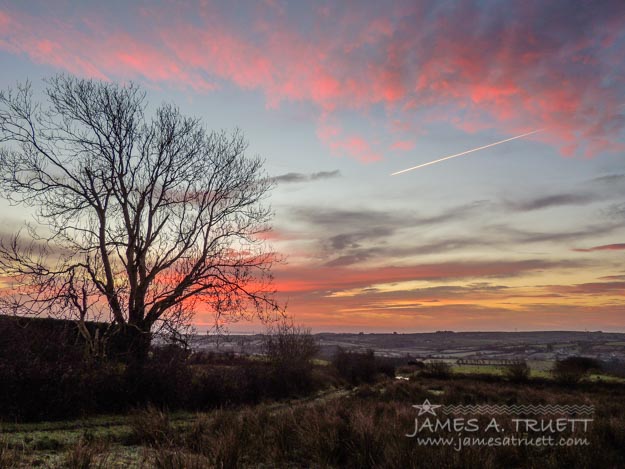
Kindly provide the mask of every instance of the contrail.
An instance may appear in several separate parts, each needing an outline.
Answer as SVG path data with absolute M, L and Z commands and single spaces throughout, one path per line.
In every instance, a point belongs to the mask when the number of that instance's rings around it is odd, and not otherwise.
M 397 175 L 403 173 L 417 169 L 447 160 L 453 158 L 457 157 L 498 145 L 507 142 L 534 134 L 542 131 L 545 129 L 539 129 L 527 133 L 496 142 L 483 146 L 448 156 L 429 162 L 392 173 L 391 176 Z

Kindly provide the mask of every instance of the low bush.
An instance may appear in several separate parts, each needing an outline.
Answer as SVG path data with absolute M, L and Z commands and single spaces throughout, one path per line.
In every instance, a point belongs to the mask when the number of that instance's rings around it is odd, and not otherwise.
M 378 375 L 382 374 L 391 377 L 395 376 L 395 367 L 391 360 L 384 359 L 376 356 L 372 350 L 368 350 L 364 352 L 347 351 L 339 347 L 333 358 L 333 364 L 340 376 L 347 380 L 351 384 L 356 385 L 362 383 L 372 383 Z
M 504 370 L 504 374 L 510 381 L 518 383 L 522 382 L 526 382 L 529 378 L 530 374 L 530 369 L 526 362 L 522 361 L 508 365 Z
M 611 375 L 625 378 L 625 361 L 616 359 L 609 360 L 600 362 L 602 371 Z
M 313 370 L 312 360 L 319 351 L 319 347 L 315 339 L 309 330 L 288 322 L 281 322 L 269 329 L 264 338 L 263 348 L 271 369 L 271 376 L 269 380 L 270 394 L 275 397 L 284 397 L 305 392 L 310 392 L 313 388 L 312 370 Z
M 294 360 L 278 359 L 262 360 L 238 357 L 231 362 L 207 362 L 170 348 L 165 350 L 155 349 L 151 357 L 140 368 L 113 361 L 79 361 L 58 359 L 51 361 L 16 355 L 14 360 L 0 360 L 0 418 L 19 421 L 71 419 L 98 413 L 118 413 L 152 404 L 157 407 L 171 409 L 206 410 L 221 406 L 259 403 L 266 399 L 280 399 L 309 393 L 337 379 L 300 357 Z
M 452 371 L 451 366 L 447 362 L 441 361 L 433 361 L 425 363 L 421 373 L 425 376 L 437 378 L 442 379 L 448 379 L 451 375 Z
M 552 371 L 554 378 L 560 383 L 566 385 L 574 385 L 580 381 L 592 371 L 601 369 L 600 363 L 594 359 L 586 357 L 569 357 L 562 360 L 557 361 Z

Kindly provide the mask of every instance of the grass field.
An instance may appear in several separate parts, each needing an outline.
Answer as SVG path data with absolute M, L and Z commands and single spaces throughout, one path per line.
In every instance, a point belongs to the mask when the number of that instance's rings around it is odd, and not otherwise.
M 453 373 L 460 374 L 474 374 L 483 375 L 504 376 L 506 372 L 505 366 L 495 365 L 461 365 L 453 364 L 451 368 Z M 535 361 L 537 362 L 528 361 L 527 363 L 530 368 L 530 377 L 535 378 L 552 379 L 551 370 L 553 366 L 553 362 L 547 361 Z M 584 379 L 591 381 L 597 381 L 616 382 L 625 384 L 625 378 L 618 377 L 600 373 L 592 373 Z

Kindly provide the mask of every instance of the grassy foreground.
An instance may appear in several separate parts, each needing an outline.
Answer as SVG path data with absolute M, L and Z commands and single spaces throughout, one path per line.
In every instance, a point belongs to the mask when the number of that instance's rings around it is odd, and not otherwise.
M 618 383 L 583 382 L 571 388 L 540 379 L 517 385 L 495 376 L 455 375 L 445 380 L 415 374 L 409 381 L 384 378 L 371 385 L 326 390 L 309 398 L 197 413 L 167 413 L 154 408 L 139 410 L 123 416 L 108 416 L 73 421 L 27 424 L 3 424 L 0 446 L 0 467 L 26 467 L 111 468 L 115 467 L 170 468 L 302 467 L 405 468 L 431 467 L 444 468 L 536 467 L 545 468 L 572 467 L 625 467 L 625 387 Z M 434 404 L 525 404 L 594 405 L 596 410 L 588 432 L 581 435 L 588 440 L 586 446 L 510 446 L 502 447 L 468 446 L 458 450 L 448 446 L 424 445 L 406 436 L 415 430 L 415 417 L 422 421 L 430 415 L 419 416 L 413 405 L 423 403 L 426 398 Z M 497 418 L 509 425 L 509 417 Z

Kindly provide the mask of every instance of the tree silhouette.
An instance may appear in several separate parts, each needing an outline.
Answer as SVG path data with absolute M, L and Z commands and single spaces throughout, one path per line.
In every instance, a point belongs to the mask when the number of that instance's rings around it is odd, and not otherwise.
M 88 319 L 108 320 L 114 326 L 109 329 L 126 340 L 128 356 L 140 358 L 146 355 L 153 333 L 163 328 L 174 330 L 187 322 L 201 304 L 223 317 L 266 316 L 278 309 L 269 273 L 275 257 L 257 235 L 267 230 L 271 212 L 264 202 L 273 183 L 264 173 L 260 158 L 246 156 L 247 144 L 239 130 L 231 133 L 207 131 L 199 119 L 182 116 L 177 107 L 164 103 L 148 118 L 146 93 L 134 84 L 121 85 L 61 75 L 50 78 L 40 101 L 35 100 L 30 82 L 0 93 L 0 189 L 12 204 L 32 207 L 35 223 L 25 225 L 29 235 L 4 236 L 0 245 L 0 273 L 10 280 L 9 294 L 3 296 L 5 307 L 19 314 L 40 314 L 74 318 L 88 341 L 97 340 L 83 324 Z

